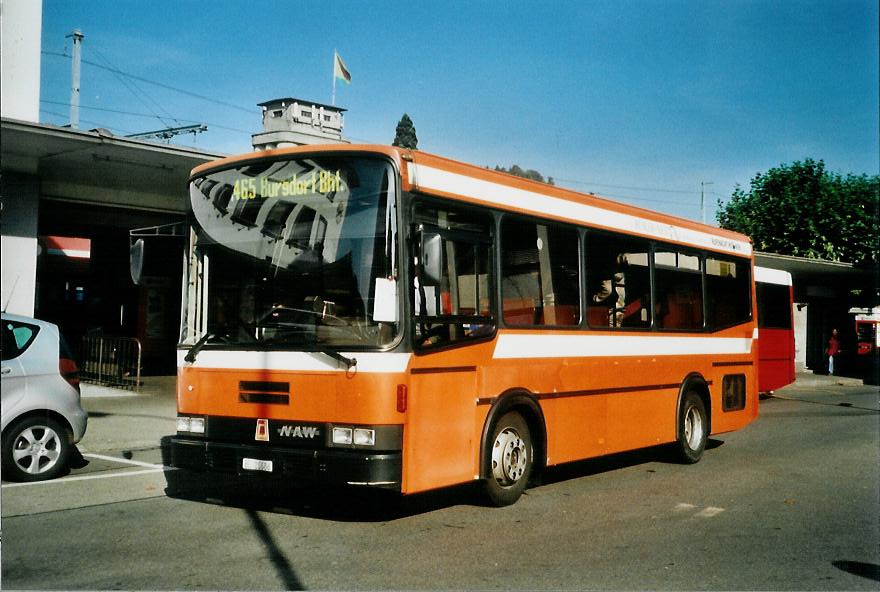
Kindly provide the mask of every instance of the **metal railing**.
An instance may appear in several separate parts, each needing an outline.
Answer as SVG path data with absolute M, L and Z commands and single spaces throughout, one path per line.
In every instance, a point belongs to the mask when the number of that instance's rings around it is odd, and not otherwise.
M 139 392 L 141 381 L 141 370 L 142 348 L 139 340 L 135 338 L 96 335 L 83 337 L 81 353 L 80 378 L 84 382 Z

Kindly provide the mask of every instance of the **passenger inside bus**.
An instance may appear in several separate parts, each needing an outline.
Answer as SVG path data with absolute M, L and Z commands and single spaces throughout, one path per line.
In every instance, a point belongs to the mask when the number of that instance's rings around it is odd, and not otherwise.
M 598 327 L 606 326 L 611 328 L 630 327 L 645 327 L 650 325 L 648 314 L 648 282 L 646 262 L 640 263 L 647 256 L 643 253 L 613 253 L 596 267 L 596 271 L 590 274 L 594 279 L 588 310 L 588 319 L 591 326 Z
M 594 275 L 596 281 L 592 291 L 589 314 L 590 325 L 598 326 L 621 327 L 626 314 L 627 305 L 626 296 L 626 277 L 627 257 L 624 252 L 616 255 L 612 255 L 599 267 Z

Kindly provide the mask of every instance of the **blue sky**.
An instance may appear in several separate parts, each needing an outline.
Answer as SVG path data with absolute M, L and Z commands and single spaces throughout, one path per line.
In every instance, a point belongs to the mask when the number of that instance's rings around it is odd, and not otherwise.
M 728 198 L 736 183 L 746 187 L 756 172 L 806 158 L 823 159 L 834 172 L 879 174 L 880 122 L 878 115 L 878 5 L 875 0 L 781 1 L 577 1 L 517 2 L 289 1 L 43 0 L 41 122 L 66 124 L 70 94 L 70 59 L 53 54 L 70 53 L 69 33 L 76 27 L 84 32 L 83 59 L 115 68 L 139 80 L 83 63 L 80 128 L 104 127 L 123 135 L 200 121 L 210 129 L 197 137 L 180 135 L 175 142 L 224 153 L 251 151 L 250 136 L 262 126 L 257 102 L 289 96 L 330 103 L 333 51 L 338 49 L 353 77 L 352 85 L 337 85 L 337 105 L 347 109 L 344 134 L 352 140 L 390 144 L 399 117 L 407 111 L 416 125 L 420 149 L 480 165 L 534 168 L 563 186 L 694 219 L 700 219 L 700 181 L 707 181 L 707 220 L 714 223 L 715 201 Z

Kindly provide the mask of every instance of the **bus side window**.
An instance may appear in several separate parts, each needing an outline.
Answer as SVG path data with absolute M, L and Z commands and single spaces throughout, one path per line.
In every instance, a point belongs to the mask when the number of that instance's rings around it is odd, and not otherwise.
M 706 274 L 707 326 L 711 329 L 717 329 L 747 322 L 751 319 L 751 293 L 750 264 L 749 260 L 720 259 L 708 256 L 705 261 Z
M 656 323 L 658 328 L 676 330 L 700 330 L 703 326 L 702 263 L 701 256 L 663 247 L 654 252 L 655 281 Z
M 580 278 L 577 231 L 570 227 L 540 224 L 512 216 L 505 216 L 501 226 L 502 304 L 502 314 L 506 324 L 514 326 L 575 326 L 580 324 Z
M 759 328 L 791 329 L 792 316 L 789 286 L 759 282 L 756 282 L 756 286 L 758 310 L 758 324 Z
M 590 326 L 596 328 L 651 328 L 650 292 L 649 244 L 646 240 L 614 236 L 591 231 L 587 234 L 585 256 L 587 271 L 587 319 Z
M 491 335 L 496 327 L 492 314 L 490 281 L 491 241 L 491 218 L 450 209 L 433 208 L 423 204 L 415 211 L 415 221 L 429 230 L 435 241 L 439 236 L 439 278 L 425 277 L 420 271 L 418 258 L 414 259 L 412 285 L 415 335 L 416 345 L 423 348 L 444 346 L 465 340 Z M 416 238 L 422 234 L 416 231 Z

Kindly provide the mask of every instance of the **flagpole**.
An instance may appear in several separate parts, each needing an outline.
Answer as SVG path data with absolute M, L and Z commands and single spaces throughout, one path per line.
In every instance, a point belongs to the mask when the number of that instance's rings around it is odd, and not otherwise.
M 335 107 L 336 85 L 336 51 L 334 48 L 334 53 L 332 75 L 333 80 L 332 85 L 332 100 L 331 105 Z

